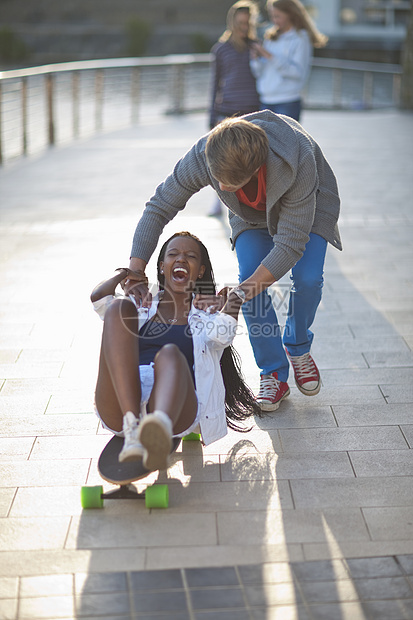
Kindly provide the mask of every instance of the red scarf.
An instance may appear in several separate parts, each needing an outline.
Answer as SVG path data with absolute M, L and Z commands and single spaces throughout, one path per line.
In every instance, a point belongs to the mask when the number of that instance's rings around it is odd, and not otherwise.
M 253 178 L 243 187 L 235 192 L 240 202 L 258 211 L 266 211 L 266 166 L 265 164 L 258 170 L 258 178 Z

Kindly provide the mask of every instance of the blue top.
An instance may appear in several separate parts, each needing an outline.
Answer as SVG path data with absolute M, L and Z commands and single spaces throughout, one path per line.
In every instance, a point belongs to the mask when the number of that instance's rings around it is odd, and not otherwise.
M 213 55 L 212 98 L 210 113 L 210 124 L 211 128 L 215 125 L 218 117 L 227 117 L 245 114 L 259 110 L 259 100 L 253 75 L 250 66 L 250 53 L 248 48 L 244 51 L 239 51 L 228 41 L 215 44 L 211 51 Z
M 187 360 L 192 377 L 195 384 L 194 371 L 194 359 L 192 335 L 188 325 L 181 325 L 167 324 L 149 320 L 143 325 L 139 331 L 139 361 L 140 365 L 148 365 L 153 362 L 156 354 L 165 344 L 175 344 L 183 354 Z

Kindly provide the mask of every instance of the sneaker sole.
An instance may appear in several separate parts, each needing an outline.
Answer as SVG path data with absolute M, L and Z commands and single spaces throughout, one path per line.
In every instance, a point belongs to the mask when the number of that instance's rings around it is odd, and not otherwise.
M 124 463 L 129 462 L 138 461 L 142 459 L 144 455 L 144 450 L 140 449 L 136 449 L 138 450 L 128 450 L 124 456 L 121 451 L 118 459 L 120 463 Z
M 157 420 L 152 420 L 142 421 L 139 438 L 146 451 L 143 460 L 143 464 L 149 471 L 163 470 L 168 468 L 168 458 L 171 451 L 172 443 L 172 439 L 163 426 Z
M 263 411 L 274 411 L 278 409 L 282 401 L 290 395 L 290 391 L 288 388 L 288 390 L 283 396 L 280 400 L 275 403 L 271 403 L 259 402 L 258 403 L 260 407 Z
M 315 388 L 312 390 L 307 390 L 301 386 L 299 384 L 296 380 L 295 382 L 297 387 L 301 393 L 307 396 L 313 396 L 319 393 L 321 388 L 321 383 Z

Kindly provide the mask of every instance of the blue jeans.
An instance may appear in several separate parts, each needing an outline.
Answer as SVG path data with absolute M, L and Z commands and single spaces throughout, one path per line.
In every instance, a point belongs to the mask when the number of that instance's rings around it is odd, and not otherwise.
M 291 355 L 301 355 L 310 351 L 314 335 L 310 329 L 315 317 L 316 311 L 321 300 L 323 283 L 323 269 L 327 245 L 327 241 L 315 233 L 311 233 L 303 255 L 293 268 L 290 276 L 292 284 L 289 295 L 288 314 L 283 336 L 281 338 L 281 330 L 271 297 L 266 290 L 242 306 L 244 317 L 247 325 L 249 337 L 257 365 L 261 370 L 261 374 L 269 374 L 276 371 L 280 381 L 288 381 L 289 363 L 284 349 L 284 345 Z M 241 283 L 251 275 L 274 246 L 272 238 L 267 229 L 246 230 L 237 237 L 235 245 L 239 267 L 239 278 Z
M 292 118 L 299 122 L 300 118 L 301 108 L 301 100 L 297 100 L 297 101 L 281 103 L 273 104 L 266 104 L 262 103 L 260 106 L 261 110 L 267 109 L 277 114 L 282 114 Z

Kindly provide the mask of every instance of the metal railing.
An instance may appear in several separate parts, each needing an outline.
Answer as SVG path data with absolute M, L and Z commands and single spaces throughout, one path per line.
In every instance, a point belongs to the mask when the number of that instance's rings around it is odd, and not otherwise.
M 402 69 L 400 65 L 379 63 L 338 60 L 334 59 L 314 58 L 312 62 L 312 72 L 304 98 L 307 107 L 324 107 L 336 109 L 368 109 L 388 107 L 398 107 L 400 103 L 400 92 Z M 316 90 L 317 86 L 320 82 L 319 76 L 329 77 L 330 88 L 329 95 L 323 104 L 323 98 L 326 88 L 322 88 L 322 97 L 317 97 Z
M 179 114 L 196 111 L 205 113 L 209 104 L 210 54 L 199 54 L 144 58 L 107 59 L 54 64 L 30 68 L 0 72 L 0 163 L 57 144 L 105 130 L 112 130 L 141 122 L 146 122 L 166 114 Z M 342 109 L 366 109 L 398 106 L 401 70 L 399 65 L 355 62 L 316 58 L 313 62 L 311 75 L 304 99 L 305 108 Z

